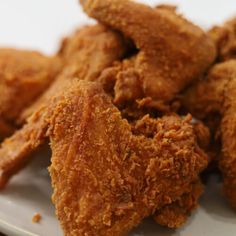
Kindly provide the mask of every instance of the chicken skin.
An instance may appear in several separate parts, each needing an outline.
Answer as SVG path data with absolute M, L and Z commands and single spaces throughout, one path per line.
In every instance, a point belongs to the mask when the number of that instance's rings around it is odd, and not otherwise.
M 50 119 L 50 127 L 48 133 L 51 141 L 52 155 L 52 163 L 50 170 L 54 191 L 53 200 L 56 206 L 57 214 L 66 235 L 117 235 L 123 235 L 138 224 L 141 220 L 177 200 L 188 190 L 191 191 L 192 183 L 198 181 L 198 174 L 207 166 L 207 157 L 197 144 L 193 126 L 189 124 L 189 117 L 182 119 L 175 115 L 171 115 L 156 119 L 146 116 L 142 122 L 152 123 L 154 132 L 153 137 L 147 137 L 138 131 L 132 131 L 130 124 L 126 120 L 121 118 L 121 114 L 101 88 L 99 84 L 80 81 L 78 86 L 74 85 L 63 97 L 61 104 L 53 113 Z M 67 116 L 68 112 L 72 116 Z
M 209 33 L 209 34 L 212 38 L 216 44 L 218 53 L 218 60 L 223 61 L 230 59 L 236 59 L 236 17 L 232 19 L 227 21 L 223 26 L 216 26 L 211 29 Z
M 45 110 L 48 106 L 48 103 L 57 95 L 63 93 L 66 89 L 67 84 L 72 80 L 78 76 L 82 80 L 95 80 L 96 76 L 99 76 L 102 70 L 109 66 L 116 60 L 121 59 L 126 50 L 122 37 L 117 33 L 107 29 L 107 27 L 100 25 L 86 27 L 77 32 L 66 44 L 64 43 L 60 52 L 61 56 L 67 65 L 51 85 L 49 89 L 31 106 L 25 110 L 21 118 L 21 122 L 23 123 L 27 117 L 30 117 L 28 123 L 11 137 L 3 142 L 0 149 L 0 172 L 2 177 L 0 179 L 0 188 L 3 188 L 6 184 L 10 177 L 23 167 L 29 162 L 31 154 L 42 144 L 45 142 L 45 137 L 44 133 L 45 127 L 45 116 L 47 117 Z M 74 41 L 71 45 L 70 41 Z
M 88 15 L 107 25 L 121 32 L 127 37 L 132 39 L 136 47 L 136 53 L 117 64 L 108 71 L 105 70 L 101 80 L 105 85 L 111 83 L 115 84 L 114 103 L 119 106 L 131 101 L 142 100 L 139 105 L 143 106 L 154 107 L 160 109 L 170 101 L 183 89 L 190 83 L 204 73 L 214 60 L 216 55 L 216 51 L 213 41 L 198 27 L 176 14 L 172 8 L 163 6 L 153 9 L 147 6 L 126 0 L 80 0 L 81 4 Z
M 104 69 L 112 65 L 114 61 L 122 59 L 127 51 L 127 47 L 126 40 L 118 33 L 100 24 L 96 24 L 98 25 L 83 27 L 82 29 L 78 30 L 71 36 L 63 40 L 61 48 L 58 55 L 62 60 L 64 65 L 62 71 L 58 76 L 54 83 L 51 86 L 38 100 L 29 107 L 26 108 L 22 114 L 20 120 L 21 123 L 25 121 L 25 119 L 38 110 L 39 107 L 49 99 L 50 99 L 52 95 L 56 93 L 58 89 L 63 89 L 61 81 L 73 77 L 78 77 L 84 80 L 96 80 L 97 78 Z
M 4 137 L 12 133 L 16 124 L 16 121 L 23 109 L 29 105 L 46 89 L 56 76 L 60 69 L 60 60 L 55 57 L 50 58 L 42 55 L 36 52 L 2 48 L 0 51 L 0 122 L 0 137 Z
M 217 115 L 221 117 L 219 125 L 221 142 L 222 144 L 221 156 L 219 162 L 220 168 L 223 174 L 224 184 L 224 190 L 225 194 L 233 208 L 236 209 L 236 155 L 235 157 L 236 144 L 235 140 L 236 130 L 235 123 L 236 125 L 236 107 L 235 103 L 236 89 L 236 60 L 228 60 L 228 61 L 215 65 L 209 73 L 208 77 L 204 80 L 200 81 L 186 91 L 183 101 L 184 106 L 193 114 L 197 117 L 203 119 Z

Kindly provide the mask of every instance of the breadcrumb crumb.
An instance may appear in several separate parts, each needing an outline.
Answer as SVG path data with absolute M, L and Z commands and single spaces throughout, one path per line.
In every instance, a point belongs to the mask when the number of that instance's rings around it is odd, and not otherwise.
M 35 223 L 39 223 L 42 218 L 42 216 L 38 213 L 34 214 L 34 216 L 32 218 L 32 222 Z

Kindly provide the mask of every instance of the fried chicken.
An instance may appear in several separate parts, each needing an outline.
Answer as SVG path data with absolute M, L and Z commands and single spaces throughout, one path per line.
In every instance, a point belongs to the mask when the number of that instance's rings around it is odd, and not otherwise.
M 232 207 L 236 209 L 236 159 L 235 152 L 236 148 L 235 139 L 236 132 L 235 123 L 236 125 L 235 118 L 236 112 L 235 108 L 236 86 L 236 60 L 228 60 L 228 61 L 215 65 L 209 73 L 208 77 L 204 80 L 200 81 L 186 91 L 183 101 L 184 106 L 194 115 L 199 118 L 204 119 L 211 117 L 216 114 L 220 115 L 221 119 L 219 125 L 222 147 L 220 160 L 220 168 L 223 174 L 224 184 L 224 192 L 232 206 Z
M 63 60 L 64 68 L 55 81 L 47 91 L 34 103 L 30 107 L 26 108 L 22 114 L 20 119 L 20 123 L 24 122 L 26 118 L 35 112 L 39 107 L 50 99 L 52 95 L 56 93 L 58 89 L 63 89 L 61 83 L 63 84 L 62 80 L 69 79 L 72 77 L 78 77 L 84 80 L 90 80 L 92 81 L 96 79 L 104 69 L 112 65 L 113 62 L 117 60 L 122 59 L 127 51 L 128 43 L 126 45 L 126 40 L 118 33 L 100 24 L 92 26 L 88 26 L 76 31 L 73 35 L 63 40 L 61 48 L 58 55 Z
M 101 80 L 108 88 L 110 83 L 115 84 L 114 104 L 121 106 L 128 102 L 145 99 L 145 102 L 139 103 L 144 106 L 153 107 L 160 109 L 170 101 L 187 85 L 204 73 L 214 60 L 216 55 L 215 48 L 212 40 L 199 28 L 175 13 L 174 8 L 159 6 L 161 7 L 153 9 L 147 6 L 130 1 L 124 0 L 80 0 L 81 3 L 88 15 L 109 26 L 120 31 L 127 37 L 132 39 L 136 47 L 137 52 L 119 63 L 107 71 L 105 70 Z
M 199 204 L 199 200 L 204 190 L 204 187 L 199 178 L 198 180 L 189 185 L 184 191 L 186 192 L 178 199 L 172 203 L 167 205 L 155 212 L 154 218 L 158 224 L 172 228 L 180 228 L 184 224 L 185 224 L 187 220 L 193 211 L 197 208 Z M 209 130 L 203 123 L 199 121 L 193 124 L 194 132 L 197 138 L 197 142 L 200 147 L 204 150 L 208 150 L 210 139 L 210 134 Z M 211 156 L 208 152 L 208 160 L 211 161 Z
M 112 31 L 101 25 L 92 26 L 86 27 L 76 33 L 65 45 L 65 41 L 60 52 L 61 56 L 65 62 L 66 66 L 52 84 L 50 88 L 30 107 L 26 109 L 21 119 L 23 120 L 28 117 L 30 117 L 28 124 L 3 143 L 0 149 L 0 171 L 2 179 L 0 177 L 0 188 L 4 187 L 10 177 L 23 167 L 30 159 L 30 154 L 37 149 L 37 147 L 45 142 L 44 132 L 46 123 L 44 122 L 49 112 L 45 112 L 49 102 L 56 96 L 58 96 L 66 90 L 66 86 L 72 80 L 78 76 L 82 80 L 95 80 L 95 76 L 99 76 L 102 70 L 111 65 L 116 60 L 120 59 L 126 51 L 123 39 L 118 33 Z M 71 56 L 69 56 L 69 51 L 71 51 Z M 71 45 L 70 41 L 74 42 Z M 48 110 L 53 109 L 53 106 Z
M 209 32 L 209 34 L 215 42 L 217 47 L 218 55 L 218 60 L 223 61 L 230 59 L 236 59 L 236 17 L 228 21 L 222 26 L 216 26 L 212 28 Z
M 121 114 L 98 84 L 80 81 L 77 86 L 73 85 L 63 97 L 50 119 L 50 126 L 48 134 L 51 140 L 52 156 L 52 164 L 50 169 L 54 190 L 53 200 L 56 206 L 58 216 L 64 230 L 65 235 L 123 235 L 139 223 L 144 218 L 172 203 L 178 201 L 185 191 L 192 191 L 192 183 L 198 181 L 198 173 L 207 166 L 207 157 L 197 144 L 193 127 L 189 123 L 191 118 L 182 119 L 175 115 L 171 115 L 156 119 L 145 117 L 148 123 L 150 118 L 155 131 L 152 138 L 138 133 L 134 134 L 128 121 L 122 118 Z
M 4 187 L 11 176 L 23 167 L 30 159 L 30 154 L 49 137 L 53 153 L 51 171 L 54 188 L 54 199 L 59 217 L 66 235 L 122 235 L 138 224 L 142 219 L 150 215 L 155 215 L 157 222 L 170 227 L 178 227 L 183 224 L 190 212 L 196 207 L 202 188 L 198 175 L 208 164 L 207 156 L 198 145 L 206 142 L 192 125 L 190 116 L 184 119 L 172 114 L 157 119 L 157 113 L 145 109 L 139 110 L 139 106 L 164 110 L 170 101 L 187 85 L 203 73 L 214 60 L 215 50 L 213 43 L 202 30 L 177 15 L 172 8 L 164 7 L 153 9 L 127 1 L 95 1 L 105 7 L 101 12 L 96 7 L 90 12 L 91 1 L 83 2 L 91 14 L 114 29 L 121 31 L 124 35 L 100 24 L 82 29 L 63 41 L 59 56 L 63 62 L 63 70 L 48 90 L 31 106 L 24 111 L 19 120 L 23 121 L 30 116 L 26 125 L 3 143 L 0 149 L 0 188 Z M 102 89 L 99 82 L 103 84 L 106 94 Z M 130 7 L 133 11 L 126 11 L 126 7 Z M 128 17 L 120 19 L 126 12 Z M 131 38 L 134 42 L 130 42 L 126 37 Z M 132 119 L 128 118 L 127 114 L 131 114 Z M 129 108 L 123 105 L 129 103 Z M 98 81 L 93 83 L 87 81 Z
M 12 133 L 16 124 L 16 121 L 23 109 L 32 103 L 50 84 L 60 69 L 60 60 L 55 57 L 50 58 L 42 55 L 36 52 L 2 48 L 0 51 L 0 122 L 0 137 L 4 137 Z
M 208 161 L 207 157 L 197 144 L 197 137 L 194 132 L 193 126 L 189 124 L 191 117 L 182 119 L 175 115 L 172 115 L 157 119 L 151 118 L 147 115 L 133 127 L 125 120 L 98 83 L 89 82 L 73 79 L 64 81 L 64 90 L 60 90 L 51 100 L 29 119 L 26 125 L 3 143 L 0 152 L 1 159 L 0 164 L 0 187 L 4 187 L 10 177 L 29 161 L 28 155 L 44 142 L 46 137 L 50 138 L 52 153 L 52 165 L 50 169 L 54 187 L 54 201 L 56 205 L 58 216 L 63 226 L 66 235 L 82 235 L 86 233 L 90 235 L 122 235 L 135 226 L 145 217 L 152 215 L 157 209 L 160 215 L 165 214 L 167 210 L 167 205 L 175 207 L 181 205 L 183 201 L 190 207 L 191 203 L 188 197 L 193 185 L 198 179 L 198 175 L 206 166 Z M 147 137 L 148 130 L 153 132 L 153 137 Z M 175 215 L 180 211 L 176 207 L 173 211 Z
M 189 185 L 189 187 L 185 189 L 185 193 L 175 201 L 171 204 L 169 204 L 156 211 L 154 219 L 160 224 L 166 226 L 170 228 L 178 228 L 184 224 L 187 220 L 193 210 L 195 210 L 198 206 L 199 199 L 203 192 L 203 186 L 200 180 L 196 181 L 198 182 L 193 182 L 193 184 Z
M 0 141 L 4 139 L 5 137 L 9 136 L 14 133 L 15 128 L 14 126 L 9 124 L 3 120 L 1 118 L 0 121 Z

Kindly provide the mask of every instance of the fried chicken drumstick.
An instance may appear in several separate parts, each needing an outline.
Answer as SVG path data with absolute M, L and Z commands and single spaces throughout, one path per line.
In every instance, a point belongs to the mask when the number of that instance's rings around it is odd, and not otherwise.
M 220 168 L 223 174 L 224 184 L 224 191 L 232 207 L 236 209 L 236 158 L 235 154 L 236 146 L 235 138 L 236 132 L 236 109 L 235 101 L 236 93 L 236 60 L 230 60 L 214 66 L 209 73 L 208 77 L 204 80 L 200 81 L 186 91 L 183 101 L 184 106 L 194 115 L 199 118 L 206 119 L 209 115 L 209 117 L 217 115 L 217 114 L 221 116 L 220 125 L 220 130 L 222 146 L 222 152 L 220 160 Z
M 24 109 L 28 106 L 46 89 L 53 80 L 60 69 L 60 60 L 55 57 L 50 58 L 42 55 L 36 52 L 2 48 L 0 51 L 0 117 L 0 138 L 7 136 L 13 132 L 15 128 L 16 122 L 22 111 Z
M 109 26 L 120 31 L 126 36 L 132 39 L 138 51 L 136 54 L 119 63 L 108 71 L 105 70 L 104 75 L 101 79 L 105 84 L 111 81 L 115 84 L 115 94 L 114 101 L 116 105 L 122 105 L 126 102 L 134 101 L 138 99 L 144 99 L 142 105 L 149 106 L 160 107 L 162 103 L 167 103 L 173 99 L 175 95 L 193 80 L 198 78 L 211 64 L 215 58 L 215 48 L 212 40 L 199 28 L 178 15 L 174 11 L 167 7 L 161 7 L 153 9 L 147 6 L 126 0 L 80 0 L 81 3 L 88 15 Z

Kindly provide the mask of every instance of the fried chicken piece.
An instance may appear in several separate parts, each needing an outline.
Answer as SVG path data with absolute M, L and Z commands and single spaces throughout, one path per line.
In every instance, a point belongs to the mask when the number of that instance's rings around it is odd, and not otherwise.
M 27 126 L 17 132 L 10 138 L 3 143 L 0 149 L 0 172 L 2 176 L 2 180 L 0 182 L 0 188 L 3 188 L 6 184 L 10 177 L 23 167 L 30 159 L 30 155 L 37 147 L 45 142 L 44 132 L 46 123 L 44 121 L 46 118 L 48 112 L 44 112 L 53 97 L 58 96 L 65 91 L 67 86 L 73 78 L 79 76 L 80 79 L 89 80 L 95 80 L 95 76 L 98 76 L 103 69 L 112 64 L 113 60 L 120 59 L 125 52 L 125 45 L 123 42 L 123 38 L 117 33 L 108 29 L 101 25 L 96 25 L 83 28 L 83 29 L 75 34 L 71 39 L 73 42 L 76 38 L 77 46 L 77 52 L 75 42 L 71 45 L 68 40 L 68 46 L 64 44 L 60 54 L 66 54 L 62 51 L 69 51 L 66 47 L 70 48 L 71 54 L 71 59 L 69 59 L 69 53 L 66 53 L 67 55 L 64 60 L 68 62 L 64 69 L 46 92 L 29 108 L 24 113 L 21 119 L 23 120 L 32 114 Z M 17 148 L 18 144 L 21 149 Z
M 160 119 L 154 119 L 147 116 L 134 127 L 121 117 L 121 113 L 111 102 L 110 98 L 104 92 L 99 84 L 94 82 L 81 81 L 75 78 L 64 82 L 64 91 L 62 90 L 43 107 L 29 119 L 26 125 L 3 143 L 0 152 L 0 187 L 4 187 L 9 178 L 29 161 L 28 155 L 49 137 L 52 149 L 52 165 L 50 169 L 54 187 L 54 200 L 59 218 L 67 235 L 121 235 L 137 225 L 143 218 L 153 214 L 157 210 L 166 214 L 166 205 L 178 206 L 184 201 L 190 204 L 188 200 L 184 200 L 192 187 L 194 182 L 198 181 L 198 175 L 207 165 L 207 157 L 197 144 L 197 139 L 193 127 L 190 123 L 191 117 L 182 119 L 175 115 L 164 117 Z M 147 137 L 143 133 L 145 123 L 152 124 L 152 128 L 147 129 L 155 131 L 153 137 Z
M 5 139 L 1 145 L 0 152 L 0 189 L 4 188 L 7 183 L 11 177 L 24 167 L 32 158 L 31 154 L 41 145 L 45 142 L 45 134 L 47 126 L 46 120 L 43 119 L 48 114 L 44 113 L 45 108 L 34 114 L 29 120 L 28 123 L 19 130 L 14 133 L 10 138 Z
M 214 60 L 216 55 L 214 43 L 200 28 L 194 25 L 175 13 L 174 8 L 162 7 L 153 9 L 144 5 L 125 0 L 80 0 L 81 3 L 88 15 L 109 26 L 120 31 L 126 36 L 133 40 L 137 48 L 138 52 L 112 68 L 101 77 L 101 81 L 105 84 L 105 87 L 109 87 L 109 83 L 115 84 L 115 96 L 114 101 L 117 106 L 122 105 L 128 101 L 134 101 L 138 99 L 151 98 L 149 103 L 144 103 L 146 106 L 159 108 L 170 101 L 187 85 L 204 73 Z
M 216 26 L 212 28 L 209 32 L 209 34 L 215 42 L 217 47 L 218 54 L 218 58 L 220 61 L 224 61 L 230 59 L 236 59 L 236 17 L 228 21 L 222 26 Z
M 49 99 L 47 104 L 45 103 L 28 119 L 26 124 L 19 130 L 14 133 L 10 138 L 3 140 L 5 141 L 1 144 L 0 153 L 0 189 L 4 188 L 10 178 L 20 170 L 31 160 L 32 154 L 40 146 L 45 142 L 48 125 L 49 121 L 61 98 L 65 92 L 71 85 L 72 80 L 64 80 L 62 84 L 63 89 L 58 90 L 56 94 Z
M 172 203 L 167 205 L 159 210 L 155 213 L 154 218 L 158 223 L 164 226 L 171 228 L 179 228 L 185 223 L 192 212 L 194 210 L 198 207 L 198 202 L 200 197 L 203 192 L 203 186 L 199 180 L 196 182 L 192 183 L 189 187 L 185 189 L 185 193 L 179 199 Z M 136 135 L 143 135 L 148 138 L 153 138 L 154 134 L 155 136 L 156 119 L 150 119 L 149 115 L 145 115 L 142 119 L 132 123 L 132 133 Z M 210 137 L 210 133 L 208 127 L 204 126 L 202 122 L 198 121 L 193 124 L 194 131 L 194 135 L 196 135 L 197 141 L 200 147 L 205 151 L 209 145 Z
M 204 190 L 204 187 L 199 178 L 199 180 L 192 183 L 189 187 L 185 189 L 185 193 L 177 200 L 169 205 L 167 205 L 159 210 L 155 213 L 154 218 L 156 222 L 164 226 L 171 228 L 180 228 L 184 224 L 185 224 L 187 220 L 193 211 L 197 208 L 199 204 L 199 200 Z M 194 132 L 197 138 L 198 145 L 205 151 L 206 149 L 207 151 L 209 161 L 212 161 L 213 155 L 212 153 L 209 153 L 210 139 L 210 131 L 202 122 L 198 121 L 193 124 Z M 208 166 L 207 168 L 209 168 L 209 164 Z
M 59 58 L 54 57 L 50 58 L 42 55 L 36 52 L 11 49 L 0 49 L 0 95 L 0 115 L 1 119 L 0 132 L 0 136 L 9 135 L 14 129 L 15 122 L 22 110 L 29 105 L 47 88 L 59 71 L 61 66 Z
M 25 119 L 35 112 L 39 107 L 50 99 L 52 95 L 56 93 L 58 89 L 59 90 L 64 88 L 61 84 L 63 84 L 62 80 L 69 79 L 72 77 L 78 77 L 84 80 L 95 80 L 105 68 L 111 66 L 114 61 L 119 60 L 123 58 L 127 50 L 126 40 L 119 33 L 112 30 L 107 27 L 100 24 L 92 26 L 88 26 L 76 31 L 73 35 L 63 40 L 61 48 L 58 55 L 63 60 L 64 64 L 64 68 L 61 73 L 55 81 L 47 91 L 34 103 L 29 107 L 24 110 L 19 121 L 21 123 L 25 121 Z
M 206 118 L 207 116 L 211 116 L 218 113 L 221 117 L 220 128 L 220 134 L 222 145 L 220 161 L 220 168 L 223 174 L 224 184 L 224 192 L 232 206 L 232 207 L 236 209 L 236 157 L 235 153 L 236 147 L 235 137 L 236 133 L 235 121 L 236 109 L 235 101 L 236 93 L 236 60 L 228 60 L 228 61 L 218 64 L 211 69 L 208 76 L 205 80 L 200 81 L 195 85 L 189 88 L 186 92 L 183 101 L 184 106 L 194 115 L 202 119 Z
M 85 66 L 83 66 L 83 70 L 81 68 L 79 76 L 87 80 L 95 80 L 100 74 L 103 69 L 111 65 L 111 62 L 118 60 L 124 57 L 125 54 L 128 49 L 128 40 L 124 38 L 121 34 L 115 31 L 108 27 L 101 24 L 97 24 L 92 26 L 87 26 L 74 32 L 72 35 L 66 38 L 62 42 L 61 47 L 58 53 L 59 57 L 63 58 L 65 64 L 68 65 L 77 63 L 77 67 L 82 67 L 81 64 L 85 63 Z M 94 59 L 93 64 L 89 63 L 89 60 L 92 54 Z M 94 54 L 94 50 L 98 50 L 96 54 Z
M 139 223 L 144 218 L 152 214 L 156 211 L 178 200 L 186 191 L 190 191 L 193 182 L 198 180 L 198 173 L 207 166 L 207 157 L 197 144 L 195 134 L 189 118 L 183 119 L 173 115 L 164 117 L 160 119 L 155 119 L 155 133 L 153 137 L 147 137 L 141 134 L 133 134 L 131 127 L 127 121 L 121 117 L 121 113 L 112 103 L 110 99 L 102 90 L 99 85 L 81 81 L 64 95 L 60 105 L 50 118 L 50 130 L 48 134 L 51 140 L 52 156 L 52 164 L 50 169 L 54 190 L 53 200 L 56 206 L 58 216 L 64 230 L 65 235 L 123 235 Z

